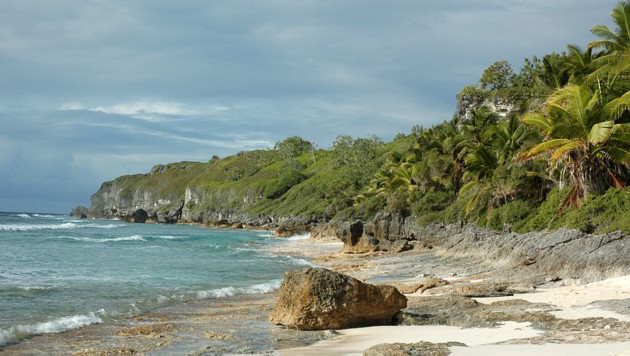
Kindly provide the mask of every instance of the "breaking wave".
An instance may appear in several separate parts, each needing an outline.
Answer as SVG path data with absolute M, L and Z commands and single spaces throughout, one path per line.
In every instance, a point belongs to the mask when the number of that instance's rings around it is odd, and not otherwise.
M 227 287 L 204 291 L 200 291 L 196 292 L 196 299 L 216 299 L 230 297 L 238 295 L 264 294 L 269 292 L 274 291 L 279 289 L 282 282 L 283 281 L 279 279 L 266 283 L 258 284 L 247 287 L 243 287 L 237 288 L 231 286 Z
M 77 237 L 65 236 L 60 238 L 64 239 L 68 239 L 78 241 L 89 242 L 100 243 L 111 242 L 134 241 L 141 241 L 145 242 L 146 241 L 143 236 L 139 235 L 135 235 L 126 237 L 106 238 L 99 238 L 81 237 Z
M 309 232 L 307 232 L 305 233 L 299 234 L 288 237 L 287 240 L 293 241 L 306 240 L 310 239 L 311 235 Z
M 31 336 L 44 334 L 59 333 L 74 329 L 93 324 L 102 323 L 101 315 L 105 312 L 100 311 L 96 313 L 91 312 L 86 314 L 63 317 L 49 321 L 30 325 L 23 325 L 13 326 L 6 329 L 0 329 L 0 346 L 17 342 Z
M 96 224 L 78 224 L 71 222 L 68 222 L 60 224 L 8 224 L 0 225 L 0 231 L 24 231 L 47 230 L 58 230 L 71 229 L 88 228 L 107 229 L 111 229 L 120 227 L 123 225 L 111 224 L 104 225 Z

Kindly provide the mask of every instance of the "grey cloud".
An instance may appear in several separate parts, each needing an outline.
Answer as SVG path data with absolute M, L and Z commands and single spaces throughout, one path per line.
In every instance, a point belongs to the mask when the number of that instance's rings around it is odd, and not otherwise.
M 299 135 L 326 148 L 338 133 L 360 136 L 375 134 L 390 140 L 397 132 L 408 132 L 414 124 L 429 125 L 451 118 L 455 108 L 455 95 L 462 87 L 475 83 L 484 69 L 495 61 L 507 58 L 517 70 L 525 57 L 563 50 L 567 43 L 587 44 L 592 38 L 588 30 L 597 23 L 610 25 L 609 14 L 617 0 L 464 0 L 392 1 L 360 0 L 304 1 L 274 0 L 265 1 L 223 0 L 146 1 L 48 0 L 0 1 L 0 150 L 0 175 L 9 177 L 0 189 L 0 211 L 23 205 L 18 200 L 56 209 L 69 201 L 84 202 L 101 181 L 123 174 L 147 171 L 154 164 L 180 160 L 206 160 L 214 154 L 224 156 L 244 149 L 265 148 L 289 135 Z

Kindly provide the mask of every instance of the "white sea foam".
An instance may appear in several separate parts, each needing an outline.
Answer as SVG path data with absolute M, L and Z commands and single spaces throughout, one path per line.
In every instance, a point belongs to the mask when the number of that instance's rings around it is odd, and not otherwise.
M 33 213 L 33 217 L 44 218 L 59 218 L 58 216 L 50 215 L 34 214 Z
M 155 236 L 155 238 L 159 239 L 172 240 L 176 240 L 189 238 L 185 236 L 177 236 L 167 235 L 163 235 L 161 236 Z
M 30 219 L 32 217 L 27 214 L 18 214 L 15 216 L 26 219 Z
M 289 237 L 288 240 L 293 241 L 306 240 L 310 239 L 311 235 L 309 232 L 304 233 L 295 235 Z
M 106 225 L 94 224 L 88 224 L 82 225 L 71 222 L 66 222 L 61 224 L 6 224 L 0 225 L 0 231 L 23 231 L 46 230 L 59 230 L 68 229 L 87 228 L 110 229 L 117 228 L 123 225 L 111 224 Z
M 78 328 L 85 326 L 102 322 L 102 319 L 95 313 L 90 312 L 88 314 L 63 317 L 46 322 L 29 325 L 23 325 L 13 326 L 6 329 L 0 329 L 0 346 L 15 342 L 30 336 L 43 334 L 58 333 Z M 103 311 L 99 311 L 98 314 L 104 313 Z
M 133 241 L 146 241 L 143 236 L 139 235 L 133 235 L 125 237 L 107 238 L 101 239 L 97 238 L 83 237 L 63 236 L 58 238 L 87 242 L 101 243 L 110 242 Z
M 97 242 L 110 242 L 129 241 L 147 241 L 140 235 L 131 235 L 133 236 L 125 237 L 112 238 L 102 239 L 97 239 Z
M 287 256 L 284 256 L 290 263 L 291 264 L 302 266 L 312 267 L 316 267 L 316 265 L 306 260 L 286 255 Z
M 282 280 L 275 280 L 268 283 L 258 284 L 247 287 L 243 287 L 237 288 L 231 286 L 222 288 L 205 291 L 200 291 L 196 293 L 197 299 L 213 299 L 224 298 L 239 295 L 258 294 L 262 294 L 270 292 L 279 289 L 282 282 Z
M 266 232 L 261 232 L 256 234 L 256 236 L 265 238 L 269 238 L 273 237 L 273 232 L 264 231 Z
M 50 286 L 28 286 L 21 285 L 17 286 L 17 289 L 25 291 L 47 291 L 54 290 L 58 289 L 58 287 Z

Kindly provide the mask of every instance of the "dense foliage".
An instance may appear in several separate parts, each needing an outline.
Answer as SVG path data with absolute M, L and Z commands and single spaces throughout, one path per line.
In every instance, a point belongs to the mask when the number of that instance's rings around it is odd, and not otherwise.
M 346 135 L 338 136 L 329 149 L 318 149 L 311 143 L 299 137 L 290 137 L 276 144 L 274 149 L 244 152 L 222 159 L 215 157 L 207 163 L 186 162 L 156 167 L 151 174 L 121 177 L 119 182 L 130 199 L 139 186 L 156 194 L 183 195 L 185 190 L 203 202 L 191 208 L 201 211 L 221 211 L 242 212 L 257 216 L 311 216 L 342 219 L 369 218 L 381 210 L 416 216 L 421 224 L 467 220 L 492 228 L 525 231 L 566 226 L 596 232 L 620 229 L 630 232 L 630 191 L 625 187 L 630 180 L 630 4 L 621 1 L 611 13 L 616 27 L 595 26 L 591 31 L 598 38 L 583 49 L 575 45 L 566 46 L 568 51 L 525 60 L 521 69 L 516 73 L 507 61 L 498 61 L 483 72 L 478 84 L 465 87 L 458 96 L 458 101 L 467 103 L 467 111 L 451 120 L 429 128 L 415 127 L 409 135 L 400 134 L 387 145 L 376 137 L 354 138 Z

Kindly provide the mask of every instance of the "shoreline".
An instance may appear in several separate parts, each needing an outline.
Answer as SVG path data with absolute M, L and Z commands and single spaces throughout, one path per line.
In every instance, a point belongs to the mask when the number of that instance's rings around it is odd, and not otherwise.
M 274 349 L 308 345 L 327 337 L 324 332 L 307 333 L 279 328 L 268 322 L 267 318 L 277 298 L 277 289 L 272 292 L 218 296 L 211 299 L 196 299 L 171 303 L 153 308 L 140 314 L 122 319 L 104 319 L 92 324 L 57 332 L 43 330 L 40 334 L 27 336 L 16 343 L 10 343 L 0 347 L 0 354 L 15 355 L 58 354 L 87 355 L 114 355 L 131 353 L 146 354 L 209 354 L 238 353 L 242 354 L 261 353 L 271 353 Z M 274 253 L 275 248 L 281 245 L 297 243 L 303 240 L 304 236 L 291 239 L 278 238 L 262 244 L 253 242 L 253 248 L 262 253 Z
M 410 302 L 406 311 L 411 315 L 429 311 L 437 316 L 426 320 L 410 317 L 400 325 L 339 330 L 334 333 L 290 330 L 270 324 L 267 318 L 277 298 L 277 291 L 270 293 L 191 302 L 164 307 L 122 322 L 98 324 L 60 333 L 35 336 L 21 343 L 0 348 L 3 354 L 39 354 L 110 355 L 135 352 L 141 354 L 168 354 L 173 352 L 191 354 L 245 354 L 255 352 L 279 355 L 316 355 L 329 354 L 362 355 L 367 348 L 384 343 L 414 343 L 425 342 L 431 345 L 447 342 L 460 342 L 468 346 L 442 346 L 453 355 L 481 355 L 490 354 L 517 355 L 532 352 L 542 355 L 571 354 L 595 354 L 630 355 L 630 275 L 584 284 L 569 280 L 550 281 L 542 285 L 534 286 L 525 281 L 511 281 L 512 295 L 491 296 L 505 279 L 498 278 L 500 269 L 478 258 L 447 255 L 441 251 L 421 248 L 399 253 L 341 254 L 342 241 L 277 238 L 279 242 L 260 249 L 267 252 L 300 257 L 319 266 L 332 269 L 370 283 L 392 284 L 405 291 Z M 418 285 L 431 278 L 448 283 L 410 292 Z M 462 297 L 461 288 L 481 287 L 479 297 Z

